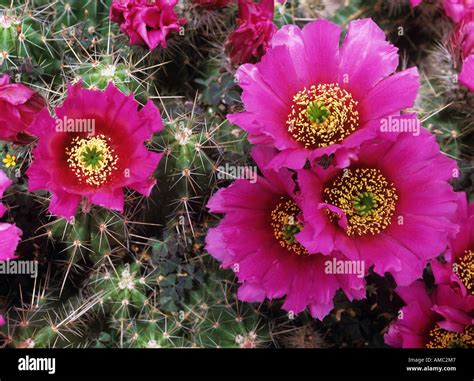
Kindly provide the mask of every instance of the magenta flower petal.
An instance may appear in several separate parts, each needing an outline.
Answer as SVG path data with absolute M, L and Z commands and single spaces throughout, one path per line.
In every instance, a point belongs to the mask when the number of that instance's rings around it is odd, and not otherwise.
M 395 71 L 399 63 L 397 49 L 386 40 L 385 33 L 370 19 L 361 19 L 350 22 L 347 34 L 341 49 L 340 58 L 339 83 L 347 83 L 353 95 L 358 99 L 362 99 L 365 93 L 374 87 L 377 83 L 391 74 Z M 372 70 L 366 70 L 369 66 Z
M 29 88 L 21 84 L 12 84 L 7 82 L 7 83 L 0 87 L 0 101 L 7 102 L 12 105 L 17 106 L 27 103 L 36 93 Z M 9 78 L 6 73 L 3 77 Z
M 0 198 L 2 198 L 5 191 L 12 183 L 12 181 L 8 178 L 4 172 L 0 170 Z M 3 217 L 3 216 L 7 209 L 5 207 L 1 202 L 0 205 L 0 218 Z
M 471 0 L 443 0 L 443 7 L 446 14 L 449 17 L 456 23 L 458 23 L 463 19 L 474 12 L 474 5 Z
M 455 61 L 465 60 L 468 56 L 474 53 L 474 12 L 464 17 L 462 21 L 455 26 L 449 37 L 449 49 L 452 54 Z
M 401 72 L 397 73 L 381 81 L 369 91 L 363 102 L 361 102 L 361 114 L 364 115 L 364 122 L 396 113 L 403 109 L 411 107 L 415 98 L 416 98 L 419 86 L 418 68 L 414 67 Z
M 415 282 L 408 287 L 398 287 L 396 290 L 407 306 L 402 309 L 403 319 L 400 319 L 394 324 L 390 328 L 384 339 L 387 344 L 394 347 L 411 348 L 420 348 L 425 346 L 426 340 L 426 336 L 430 328 L 434 326 L 436 322 L 436 316 L 431 309 L 433 302 L 426 291 L 422 282 Z
M 305 50 L 304 35 L 302 29 L 294 25 L 285 25 L 277 31 L 271 41 L 271 48 L 266 57 L 267 65 L 262 65 L 261 70 L 263 77 L 267 79 L 269 84 L 277 94 L 280 94 L 285 96 L 285 100 L 296 92 L 303 86 L 308 85 L 307 80 L 309 77 L 309 57 Z M 283 75 L 288 79 L 282 83 L 291 87 L 281 94 L 281 87 L 277 86 L 273 86 L 276 82 L 271 79 L 271 75 L 279 74 Z M 285 65 L 290 70 L 284 71 Z M 272 77 L 276 79 L 281 77 Z M 281 59 L 283 54 L 284 60 Z M 284 50 L 279 48 L 285 48 Z
M 237 210 L 247 209 L 250 211 L 256 210 L 257 211 L 266 209 L 266 204 L 273 200 L 274 196 L 272 193 L 268 192 L 268 187 L 265 180 L 262 180 L 262 185 L 256 188 L 253 184 L 246 180 L 236 180 L 230 187 L 219 190 L 209 201 L 207 205 L 211 213 L 225 213 Z M 246 204 L 242 205 L 242 199 L 246 199 Z
M 283 167 L 286 167 L 292 169 L 297 169 L 302 168 L 305 164 L 308 157 L 308 152 L 303 149 L 288 149 L 283 151 L 276 155 L 272 161 L 267 164 L 269 168 L 277 170 Z
M 20 239 L 22 233 L 21 230 L 14 225 L 5 223 L 0 223 L 0 261 L 3 261 L 16 258 L 15 251 Z
M 241 285 L 238 290 L 238 298 L 243 301 L 248 302 L 260 302 L 265 300 L 266 294 L 264 289 L 255 284 L 249 282 Z
M 4 223 L 0 223 L 0 261 L 2 261 L 15 258 L 15 251 L 20 239 L 22 232 L 15 225 Z M 4 192 L 13 182 L 0 170 L 0 200 L 3 196 Z M 0 217 L 4 217 L 3 216 L 7 209 L 3 205 L 0 201 Z
M 435 279 L 436 284 L 441 284 L 449 286 L 455 292 L 462 295 L 474 307 L 474 287 L 471 267 L 474 259 L 474 205 L 467 206 L 466 194 L 461 193 L 458 198 L 458 204 L 457 215 L 460 228 L 459 232 L 452 238 L 449 244 L 449 250 L 444 254 L 445 264 L 436 259 L 431 261 L 431 265 Z
M 65 217 L 66 218 L 71 219 L 75 216 L 77 208 L 81 201 L 81 195 L 70 194 L 65 191 L 56 190 L 56 192 L 52 195 L 49 207 L 49 211 L 53 214 Z
M 450 331 L 461 332 L 465 329 L 463 328 L 474 323 L 474 318 L 467 313 L 451 306 L 443 306 L 433 305 L 432 310 L 441 316 L 446 320 L 438 323 L 439 326 Z
M 116 189 L 112 191 L 101 191 L 94 194 L 90 196 L 90 200 L 93 204 L 97 205 L 123 213 L 124 200 L 123 189 Z
M 340 26 L 324 19 L 319 19 L 306 25 L 303 29 L 303 41 L 308 64 L 307 68 L 309 77 L 316 83 L 332 83 L 336 81 L 338 76 L 339 58 L 339 45 L 341 30 Z
M 467 88 L 471 91 L 474 91 L 474 54 L 466 58 L 463 63 L 462 70 L 458 77 L 459 83 L 466 87 Z
M 300 42 L 302 37 L 295 36 L 295 39 L 291 39 L 291 33 L 288 37 L 289 28 L 279 30 L 276 36 L 285 32 L 289 40 L 289 45 L 277 45 L 268 50 L 267 54 L 262 58 L 261 63 L 257 65 L 260 74 L 268 87 L 272 89 L 273 93 L 287 105 L 290 105 L 293 97 L 299 90 L 309 85 L 308 79 L 306 75 L 306 71 L 300 67 L 304 52 Z M 279 81 L 275 81 L 275 78 L 279 78 Z

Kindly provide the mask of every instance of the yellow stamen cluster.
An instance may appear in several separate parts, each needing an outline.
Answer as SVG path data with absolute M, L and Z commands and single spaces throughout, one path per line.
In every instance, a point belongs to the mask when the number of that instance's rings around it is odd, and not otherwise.
M 436 327 L 429 332 L 429 340 L 426 345 L 426 348 L 474 348 L 474 326 L 471 325 L 466 327 L 462 333 L 448 331 L 440 327 Z
M 80 182 L 84 182 L 93 186 L 99 186 L 103 185 L 117 168 L 118 157 L 110 146 L 110 139 L 101 134 L 97 136 L 84 138 L 77 137 L 73 139 L 70 148 L 65 149 L 68 157 L 67 161 L 71 170 L 75 173 Z
M 394 213 L 398 197 L 393 183 L 389 183 L 380 170 L 372 168 L 348 168 L 340 175 L 333 180 L 331 184 L 324 189 L 323 194 L 323 198 L 326 203 L 336 206 L 344 212 L 347 218 L 348 224 L 346 234 L 350 236 L 360 236 L 368 234 L 375 235 L 379 234 L 389 226 Z M 335 222 L 339 217 L 336 213 L 326 210 L 330 219 Z
M 281 246 L 285 248 L 292 253 L 299 255 L 308 254 L 307 250 L 296 240 L 295 235 L 301 231 L 303 227 L 301 223 L 297 219 L 300 210 L 296 203 L 290 199 L 282 197 L 280 201 L 276 206 L 271 213 L 271 225 L 273 229 L 275 237 Z
M 465 286 L 468 292 L 472 295 L 474 294 L 474 252 L 470 250 L 466 251 L 464 256 L 460 257 L 456 262 L 456 274 L 461 281 Z
M 315 148 L 328 146 L 340 142 L 345 138 L 356 130 L 359 124 L 359 114 L 357 108 L 358 102 L 353 99 L 351 94 L 345 90 L 340 88 L 337 84 L 320 84 L 316 86 L 314 85 L 307 89 L 305 88 L 297 93 L 293 98 L 293 103 L 286 122 L 288 130 L 295 140 L 303 144 L 307 148 Z

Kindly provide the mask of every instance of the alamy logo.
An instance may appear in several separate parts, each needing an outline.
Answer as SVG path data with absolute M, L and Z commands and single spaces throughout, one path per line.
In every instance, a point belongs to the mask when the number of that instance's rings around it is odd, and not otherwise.
M 89 137 L 95 135 L 95 119 L 83 119 L 69 118 L 65 116 L 61 119 L 56 119 L 55 124 L 56 122 L 55 131 L 61 133 L 69 132 L 80 133 L 86 133 Z
M 380 123 L 380 132 L 409 132 L 413 134 L 413 136 L 420 136 L 421 124 L 419 120 L 414 118 L 406 118 L 394 117 L 390 116 L 387 118 L 383 118 Z
M 251 183 L 255 183 L 258 177 L 257 174 L 257 168 L 254 166 L 233 166 L 226 163 L 226 165 L 217 167 L 217 179 L 248 179 Z
M 29 275 L 33 278 L 36 278 L 38 274 L 38 261 L 33 261 L 11 260 L 8 260 L 0 262 L 0 274 L 5 275 Z
M 336 274 L 351 275 L 349 274 L 357 275 L 358 278 L 363 278 L 365 275 L 365 266 L 364 261 L 360 261 L 354 260 L 355 261 L 345 260 L 338 260 L 334 258 L 325 262 L 325 274 Z
M 45 371 L 49 374 L 55 374 L 55 358 L 37 358 L 31 357 L 27 355 L 23 358 L 19 358 L 18 363 L 18 371 Z

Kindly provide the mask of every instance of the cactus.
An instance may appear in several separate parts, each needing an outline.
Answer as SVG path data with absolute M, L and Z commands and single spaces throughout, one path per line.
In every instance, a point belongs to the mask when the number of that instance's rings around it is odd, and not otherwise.
M 180 348 L 189 346 L 182 334 L 180 324 L 173 319 L 165 316 L 148 316 L 147 318 L 135 320 L 129 324 L 125 333 L 126 338 L 125 345 L 131 348 L 146 348 L 150 349 L 159 348 Z
M 59 26 L 63 28 L 77 25 L 81 23 L 86 30 L 89 28 L 96 28 L 103 23 L 108 24 L 108 8 L 111 2 L 108 0 L 90 1 L 72 0 L 59 0 L 53 9 L 51 17 L 54 20 L 53 27 Z
M 186 303 L 185 318 L 185 325 L 189 328 L 194 346 L 205 348 L 249 348 L 264 347 L 270 345 L 270 333 L 267 326 L 263 326 L 262 322 L 264 319 L 253 306 L 241 303 L 237 300 L 233 283 L 229 281 L 227 274 L 221 274 L 217 271 L 216 276 L 213 272 L 200 287 L 190 292 L 189 299 Z
M 152 290 L 156 282 L 153 272 L 148 273 L 144 273 L 140 261 L 122 266 L 107 266 L 99 267 L 93 274 L 89 281 L 90 289 L 96 293 L 104 293 L 99 306 L 105 313 L 110 313 L 113 318 L 118 319 L 128 319 L 133 315 L 134 311 L 138 311 L 146 306 L 148 302 L 147 293 Z
M 158 170 L 158 177 L 164 180 L 160 185 L 160 193 L 158 202 L 162 203 L 164 210 L 160 210 L 168 219 L 168 226 L 176 226 L 187 227 L 195 236 L 194 221 L 198 216 L 197 209 L 210 194 L 216 182 L 216 168 L 222 153 L 221 143 L 216 140 L 216 135 L 222 126 L 212 121 L 195 114 L 196 110 L 192 110 L 186 114 L 167 121 L 164 133 L 155 137 L 152 147 L 155 147 L 165 155 Z
M 114 64 L 109 57 L 105 57 L 102 61 L 91 63 L 85 63 L 78 68 L 78 75 L 83 82 L 84 86 L 90 89 L 97 89 L 104 90 L 111 81 L 114 85 L 126 94 L 132 93 L 137 94 L 139 91 L 140 84 L 132 75 L 130 69 L 126 67 L 123 63 Z
M 33 295 L 30 302 L 22 301 L 21 305 L 11 308 L 7 314 L 9 324 L 3 328 L 3 333 L 8 344 L 17 348 L 38 348 L 77 347 L 81 345 L 82 336 L 86 330 L 89 318 L 88 314 L 90 306 L 97 302 L 93 300 L 83 300 L 75 296 L 62 301 L 55 290 L 49 292 L 47 284 L 34 284 L 38 286 L 38 291 Z
M 123 219 L 115 213 L 99 208 L 93 208 L 89 211 L 80 210 L 74 220 L 67 222 L 64 218 L 56 219 L 45 226 L 48 235 L 57 241 L 62 242 L 66 245 L 65 251 L 69 254 L 70 258 L 74 263 L 86 257 L 95 262 L 102 260 L 105 255 L 108 255 L 118 248 L 122 248 L 127 249 L 128 235 L 129 230 Z
M 49 29 L 45 27 L 40 18 L 41 14 L 23 12 L 18 8 L 7 8 L 4 3 L 0 3 L 0 70 L 4 71 L 10 68 L 16 69 L 25 63 L 30 63 L 43 72 L 47 74 L 53 74 L 59 70 L 60 65 L 56 48 L 51 34 Z

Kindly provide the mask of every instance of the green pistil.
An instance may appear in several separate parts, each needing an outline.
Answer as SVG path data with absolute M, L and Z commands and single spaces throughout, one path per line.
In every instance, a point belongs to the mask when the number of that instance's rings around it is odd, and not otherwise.
M 313 101 L 308 105 L 307 110 L 307 116 L 308 118 L 311 122 L 320 124 L 324 122 L 328 117 L 329 116 L 329 112 L 325 105 Z
M 297 222 L 294 224 L 288 224 L 283 226 L 282 231 L 282 237 L 288 244 L 292 245 L 296 243 L 297 243 L 295 236 L 297 234 L 301 231 L 301 226 L 302 225 Z
M 95 147 L 86 147 L 83 153 L 81 158 L 83 162 L 86 166 L 89 166 L 94 169 L 98 168 L 103 160 L 103 152 L 99 150 Z
M 371 213 L 374 209 L 378 207 L 378 205 L 373 193 L 369 192 L 363 192 L 358 195 L 354 200 L 354 208 L 356 212 L 360 215 L 367 215 Z
M 463 342 L 460 340 L 453 340 L 448 344 L 448 348 L 469 348 L 469 346 L 468 344 Z

